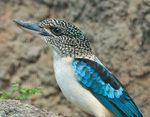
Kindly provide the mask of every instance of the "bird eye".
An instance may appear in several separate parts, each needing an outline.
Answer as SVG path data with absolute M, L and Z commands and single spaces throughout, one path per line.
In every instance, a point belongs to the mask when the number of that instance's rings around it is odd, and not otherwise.
M 62 30 L 60 28 L 56 27 L 54 28 L 52 28 L 51 31 L 54 35 L 58 36 L 62 35 Z

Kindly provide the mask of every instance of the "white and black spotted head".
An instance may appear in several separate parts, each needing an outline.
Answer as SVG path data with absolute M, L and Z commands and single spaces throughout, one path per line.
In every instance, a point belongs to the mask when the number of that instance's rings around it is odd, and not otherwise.
M 70 23 L 67 22 L 62 20 L 54 19 L 49 19 L 41 22 L 25 21 L 19 20 L 15 20 L 15 22 L 25 30 L 34 34 L 40 37 L 44 40 L 50 45 L 52 49 L 55 49 L 60 56 L 68 56 L 73 57 L 90 55 L 91 54 L 91 50 L 90 45 L 88 40 L 82 33 L 79 29 Z

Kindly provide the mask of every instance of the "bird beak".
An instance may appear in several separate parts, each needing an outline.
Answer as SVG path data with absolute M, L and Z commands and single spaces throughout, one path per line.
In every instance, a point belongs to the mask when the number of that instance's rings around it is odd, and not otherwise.
M 39 22 L 31 21 L 16 20 L 13 21 L 18 25 L 24 30 L 32 34 L 33 34 L 42 38 L 46 36 L 53 36 L 51 35 L 46 31 L 45 31 L 43 27 L 41 27 Z

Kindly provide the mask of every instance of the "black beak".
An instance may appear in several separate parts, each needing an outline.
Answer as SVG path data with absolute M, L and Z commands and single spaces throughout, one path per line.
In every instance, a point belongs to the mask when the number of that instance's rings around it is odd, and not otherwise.
M 15 20 L 14 21 L 15 23 L 25 30 L 32 33 L 34 32 L 40 34 L 40 36 L 53 36 L 51 35 L 46 31 L 45 31 L 43 27 L 41 27 L 39 22 L 31 21 Z

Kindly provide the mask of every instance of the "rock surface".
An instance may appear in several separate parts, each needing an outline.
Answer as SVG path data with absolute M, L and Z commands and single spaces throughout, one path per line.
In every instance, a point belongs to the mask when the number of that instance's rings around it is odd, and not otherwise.
M 9 89 L 11 83 L 16 82 L 20 83 L 23 87 L 32 87 L 41 86 L 45 89 L 43 94 L 37 94 L 25 100 L 22 100 L 23 103 L 31 104 L 42 109 L 48 110 L 68 116 L 77 117 L 85 117 L 84 113 L 67 101 L 61 92 L 54 78 L 53 63 L 52 57 L 48 47 L 43 41 L 19 29 L 12 20 L 16 19 L 40 21 L 44 19 L 51 18 L 63 19 L 74 24 L 81 29 L 84 34 L 89 38 L 94 53 L 101 61 L 122 83 L 126 88 L 133 99 L 145 117 L 149 117 L 150 113 L 150 67 L 150 0 L 130 0 L 122 1 L 116 0 L 112 1 L 106 0 L 35 0 L 0 0 L 0 90 L 5 89 Z
M 45 111 L 43 110 L 41 110 L 33 106 L 26 104 L 21 103 L 20 101 L 14 100 L 8 100 L 0 99 L 0 117 L 63 117 L 61 116 L 60 116 L 54 113 Z

